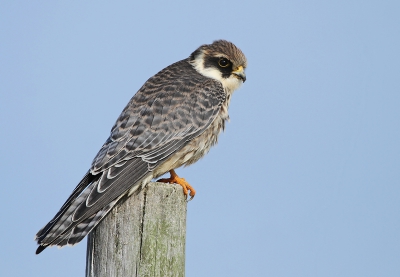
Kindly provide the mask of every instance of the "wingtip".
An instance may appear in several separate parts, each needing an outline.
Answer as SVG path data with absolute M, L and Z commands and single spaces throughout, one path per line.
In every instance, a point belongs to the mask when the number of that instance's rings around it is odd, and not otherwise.
M 37 249 L 36 251 L 36 255 L 40 254 L 47 246 L 40 245 Z

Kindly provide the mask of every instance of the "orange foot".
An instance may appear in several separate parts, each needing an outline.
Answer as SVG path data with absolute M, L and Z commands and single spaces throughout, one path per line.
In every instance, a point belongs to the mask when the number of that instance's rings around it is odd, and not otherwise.
M 188 201 L 192 200 L 195 195 L 196 192 L 195 192 L 194 188 L 187 183 L 184 178 L 181 178 L 176 174 L 174 170 L 170 170 L 170 178 L 166 178 L 157 180 L 157 182 L 170 183 L 175 183 L 181 185 L 183 189 L 183 193 L 187 199 L 188 191 L 190 191 L 189 196 L 190 194 L 190 198 Z

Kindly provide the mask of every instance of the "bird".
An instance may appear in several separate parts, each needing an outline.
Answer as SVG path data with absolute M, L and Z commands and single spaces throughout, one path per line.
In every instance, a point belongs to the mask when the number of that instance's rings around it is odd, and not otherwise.
M 182 186 L 184 195 L 192 199 L 195 195 L 195 189 L 184 179 L 176 174 L 175 169 L 193 164 L 209 152 L 210 148 L 217 143 L 219 134 L 225 129 L 225 125 L 229 118 L 228 109 L 233 92 L 241 86 L 246 80 L 247 59 L 241 50 L 231 42 L 224 40 L 217 40 L 209 44 L 201 45 L 186 58 L 170 65 L 148 79 L 127 104 L 112 128 L 109 136 L 93 160 L 90 168 L 57 213 L 35 236 L 38 246 L 36 254 L 40 253 L 49 246 L 72 246 L 81 241 L 104 218 L 123 196 L 131 194 L 142 189 L 151 181 L 169 172 L 171 176 L 157 181 L 168 183 L 176 183 Z

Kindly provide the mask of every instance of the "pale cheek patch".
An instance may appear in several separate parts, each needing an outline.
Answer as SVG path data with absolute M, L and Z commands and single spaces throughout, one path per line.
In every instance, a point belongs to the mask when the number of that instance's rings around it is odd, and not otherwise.
M 218 69 L 214 68 L 203 68 L 202 71 L 199 71 L 201 74 L 205 76 L 219 81 L 221 82 L 226 78 L 223 78 L 221 73 Z
M 193 66 L 196 70 L 197 71 L 204 76 L 220 81 L 221 81 L 222 77 L 221 72 L 215 68 L 204 68 L 204 58 L 203 60 L 204 54 L 200 54 L 192 63 Z

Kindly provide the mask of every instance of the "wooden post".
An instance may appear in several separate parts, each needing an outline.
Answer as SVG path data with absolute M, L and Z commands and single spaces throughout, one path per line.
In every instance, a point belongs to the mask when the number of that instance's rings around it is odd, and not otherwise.
M 122 200 L 91 233 L 88 237 L 86 271 L 86 277 L 183 277 L 185 268 L 186 208 L 186 203 L 181 186 L 175 184 L 155 183 L 149 183 L 145 189 L 140 192 Z

